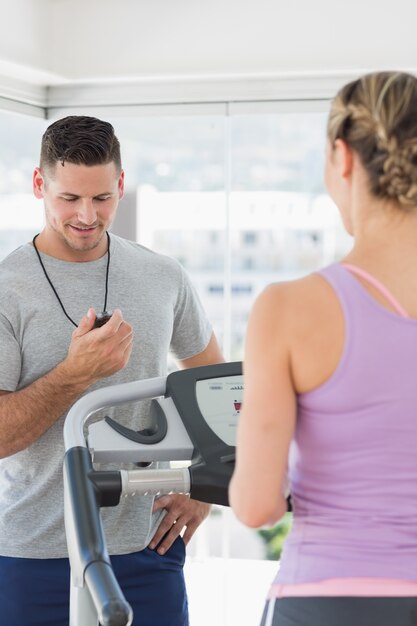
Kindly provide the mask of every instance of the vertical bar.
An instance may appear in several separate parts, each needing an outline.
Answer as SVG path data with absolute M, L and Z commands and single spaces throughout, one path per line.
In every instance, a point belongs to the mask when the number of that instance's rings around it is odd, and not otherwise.
M 231 215 L 232 171 L 232 155 L 231 151 L 232 145 L 232 134 L 230 111 L 230 104 L 226 102 L 226 111 L 224 125 L 225 134 L 224 153 L 225 185 L 225 233 L 226 247 L 224 263 L 224 303 L 223 332 L 223 353 L 226 361 L 231 361 L 232 327 L 232 238 Z M 221 553 L 223 565 L 222 575 L 226 581 L 222 589 L 226 590 L 227 586 L 227 560 L 230 555 L 230 539 L 229 526 L 226 507 L 221 507 L 221 514 L 222 519 L 221 530 Z M 221 609 L 221 626 L 227 626 L 226 622 L 227 614 L 227 595 L 225 591 L 222 596 Z
M 230 106 L 227 102 L 224 126 L 225 131 L 224 154 L 225 186 L 225 210 L 226 214 L 225 227 L 225 233 L 226 247 L 224 263 L 224 306 L 223 329 L 223 351 L 226 361 L 231 361 L 231 336 L 232 296 L 232 240 L 231 217 L 231 202 L 232 180 L 231 129 Z
M 99 626 L 99 624 L 96 610 L 93 603 L 92 599 L 87 587 L 85 586 L 82 588 L 75 586 L 71 576 L 70 601 L 70 626 Z

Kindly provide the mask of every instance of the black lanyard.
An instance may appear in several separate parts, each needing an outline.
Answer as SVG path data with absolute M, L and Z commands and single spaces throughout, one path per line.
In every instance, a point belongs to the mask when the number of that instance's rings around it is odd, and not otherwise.
M 67 313 L 63 304 L 49 276 L 48 275 L 36 245 L 35 241 L 39 234 L 34 236 L 32 242 L 45 276 L 51 287 L 65 315 L 74 326 L 79 327 Z M 110 237 L 108 232 L 106 231 L 107 238 L 108 242 L 106 275 L 105 282 L 105 296 L 104 303 L 103 312 L 106 312 L 107 301 L 108 291 L 108 282 L 110 262 Z

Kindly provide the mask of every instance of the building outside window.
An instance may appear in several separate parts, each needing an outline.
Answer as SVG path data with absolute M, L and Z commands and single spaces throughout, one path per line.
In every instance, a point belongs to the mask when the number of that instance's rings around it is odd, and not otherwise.
M 246 321 L 255 296 L 269 283 L 298 277 L 340 258 L 351 242 L 344 232 L 337 210 L 325 192 L 323 180 L 326 114 L 305 112 L 231 116 L 152 118 L 119 118 L 112 120 L 123 145 L 126 184 L 137 197 L 137 239 L 143 244 L 181 260 L 196 285 L 227 358 L 233 360 L 242 359 Z M 247 285 L 245 293 L 237 289 L 239 284 Z M 223 285 L 223 292 L 214 285 Z

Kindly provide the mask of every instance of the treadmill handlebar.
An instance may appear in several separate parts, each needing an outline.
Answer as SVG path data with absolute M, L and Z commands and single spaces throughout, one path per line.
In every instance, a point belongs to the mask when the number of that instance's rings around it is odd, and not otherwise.
M 132 608 L 125 599 L 113 571 L 112 567 L 109 563 L 96 561 L 90 564 L 85 571 L 85 580 L 97 612 L 98 620 L 102 626 L 131 626 L 133 619 L 133 615 Z
M 67 451 L 64 461 L 65 501 L 65 522 L 69 553 L 74 584 L 79 587 L 87 586 L 102 626 L 130 626 L 133 619 L 132 609 L 125 599 L 112 569 L 105 542 L 99 509 L 108 499 L 109 493 L 112 504 L 117 504 L 121 491 L 121 479 L 116 472 L 105 472 L 104 481 L 97 480 L 98 472 L 94 471 L 89 450 L 83 447 L 75 447 Z
M 152 495 L 156 496 L 173 493 L 179 493 L 188 494 L 190 491 L 190 472 L 188 466 L 187 468 L 167 469 L 154 469 L 120 470 L 121 482 L 122 487 L 121 491 L 123 496 L 132 495 Z
M 65 420 L 64 427 L 64 434 L 65 450 L 75 447 L 88 447 L 84 435 L 84 424 L 93 413 L 101 409 L 113 407 L 119 404 L 153 398 L 164 395 L 166 390 L 166 377 L 153 378 L 126 383 L 98 389 L 91 392 L 80 398 L 71 408 Z
M 191 467 L 167 470 L 140 470 L 103 472 L 94 470 L 91 455 L 85 438 L 84 427 L 89 417 L 98 410 L 125 403 L 164 396 L 167 388 L 166 376 L 98 389 L 83 396 L 70 409 L 64 424 L 65 457 L 64 468 L 65 522 L 73 585 L 80 588 L 87 586 L 102 626 L 130 626 L 133 618 L 131 608 L 125 599 L 113 572 L 106 546 L 100 514 L 100 506 L 113 506 L 117 504 L 121 496 L 148 493 L 153 495 L 176 492 L 188 493 L 196 499 L 227 504 L 227 483 L 233 468 L 233 459 L 224 457 L 210 475 L 220 482 L 213 500 L 209 482 L 204 475 L 203 462 Z M 226 476 L 220 480 L 220 474 L 225 473 L 223 468 L 227 468 Z
M 189 469 L 191 482 L 190 493 L 191 497 L 197 500 L 209 503 L 214 503 L 229 507 L 228 490 L 228 485 L 232 476 L 234 465 L 231 463 L 224 464 L 220 463 L 212 463 L 209 468 L 204 462 L 191 465 Z
M 94 472 L 91 457 L 87 448 L 78 447 L 70 449 L 66 454 L 64 461 L 65 503 L 65 519 L 68 547 L 72 566 L 77 586 L 81 586 L 86 568 L 95 561 L 101 561 L 110 562 L 105 542 L 103 529 L 99 511 L 101 498 L 95 482 L 90 479 L 90 474 Z M 121 483 L 119 479 L 119 498 L 121 489 Z

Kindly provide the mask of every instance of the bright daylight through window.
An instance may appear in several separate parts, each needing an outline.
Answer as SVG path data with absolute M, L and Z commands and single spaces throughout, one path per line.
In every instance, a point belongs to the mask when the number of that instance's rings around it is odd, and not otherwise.
M 47 125 L 45 120 L 18 114 L 0 111 L 0 257 L 2 259 L 19 245 L 25 243 L 41 230 L 43 223 L 43 207 L 35 198 L 31 191 L 31 180 L 34 167 L 38 164 L 40 139 Z
M 270 282 L 285 280 L 307 273 L 340 257 L 349 243 L 334 205 L 325 192 L 323 184 L 326 115 L 322 113 L 287 114 L 222 117 L 125 118 L 113 120 L 124 150 L 127 187 L 137 200 L 137 241 L 158 251 L 175 257 L 185 266 L 198 290 L 228 359 L 237 360 L 243 357 L 243 342 L 248 313 L 256 295 Z
M 121 143 L 123 164 L 126 174 L 126 195 L 120 206 L 120 212 L 130 213 L 132 228 L 128 237 L 157 251 L 177 258 L 189 273 L 213 324 L 227 360 L 242 360 L 249 311 L 258 293 L 271 282 L 287 280 L 306 274 L 341 257 L 350 243 L 342 227 L 337 210 L 325 192 L 323 181 L 326 114 L 309 112 L 306 104 L 306 112 L 223 116 L 121 117 L 112 119 L 103 112 L 102 117 L 112 122 Z M 217 507 L 191 543 L 190 554 L 219 558 L 212 565 L 204 563 L 205 573 L 218 587 L 219 605 L 197 619 L 199 625 L 240 623 L 235 611 L 242 603 L 237 596 L 243 590 L 231 584 L 242 568 L 243 559 L 251 559 L 250 571 L 260 580 L 264 577 L 258 604 L 245 608 L 245 620 L 255 623 L 263 603 L 263 593 L 275 569 L 260 567 L 269 558 L 277 559 L 290 521 L 289 516 L 272 531 L 252 531 L 237 523 L 228 509 Z M 49 121 L 0 111 L 0 259 L 41 230 L 43 222 L 43 206 L 31 193 L 31 179 L 34 166 L 38 165 L 40 138 Z M 192 584 L 201 577 L 193 574 L 189 581 L 190 598 L 199 591 Z M 192 565 L 198 569 L 201 558 Z M 220 562 L 221 557 L 233 557 Z M 218 606 L 223 606 L 220 618 Z

